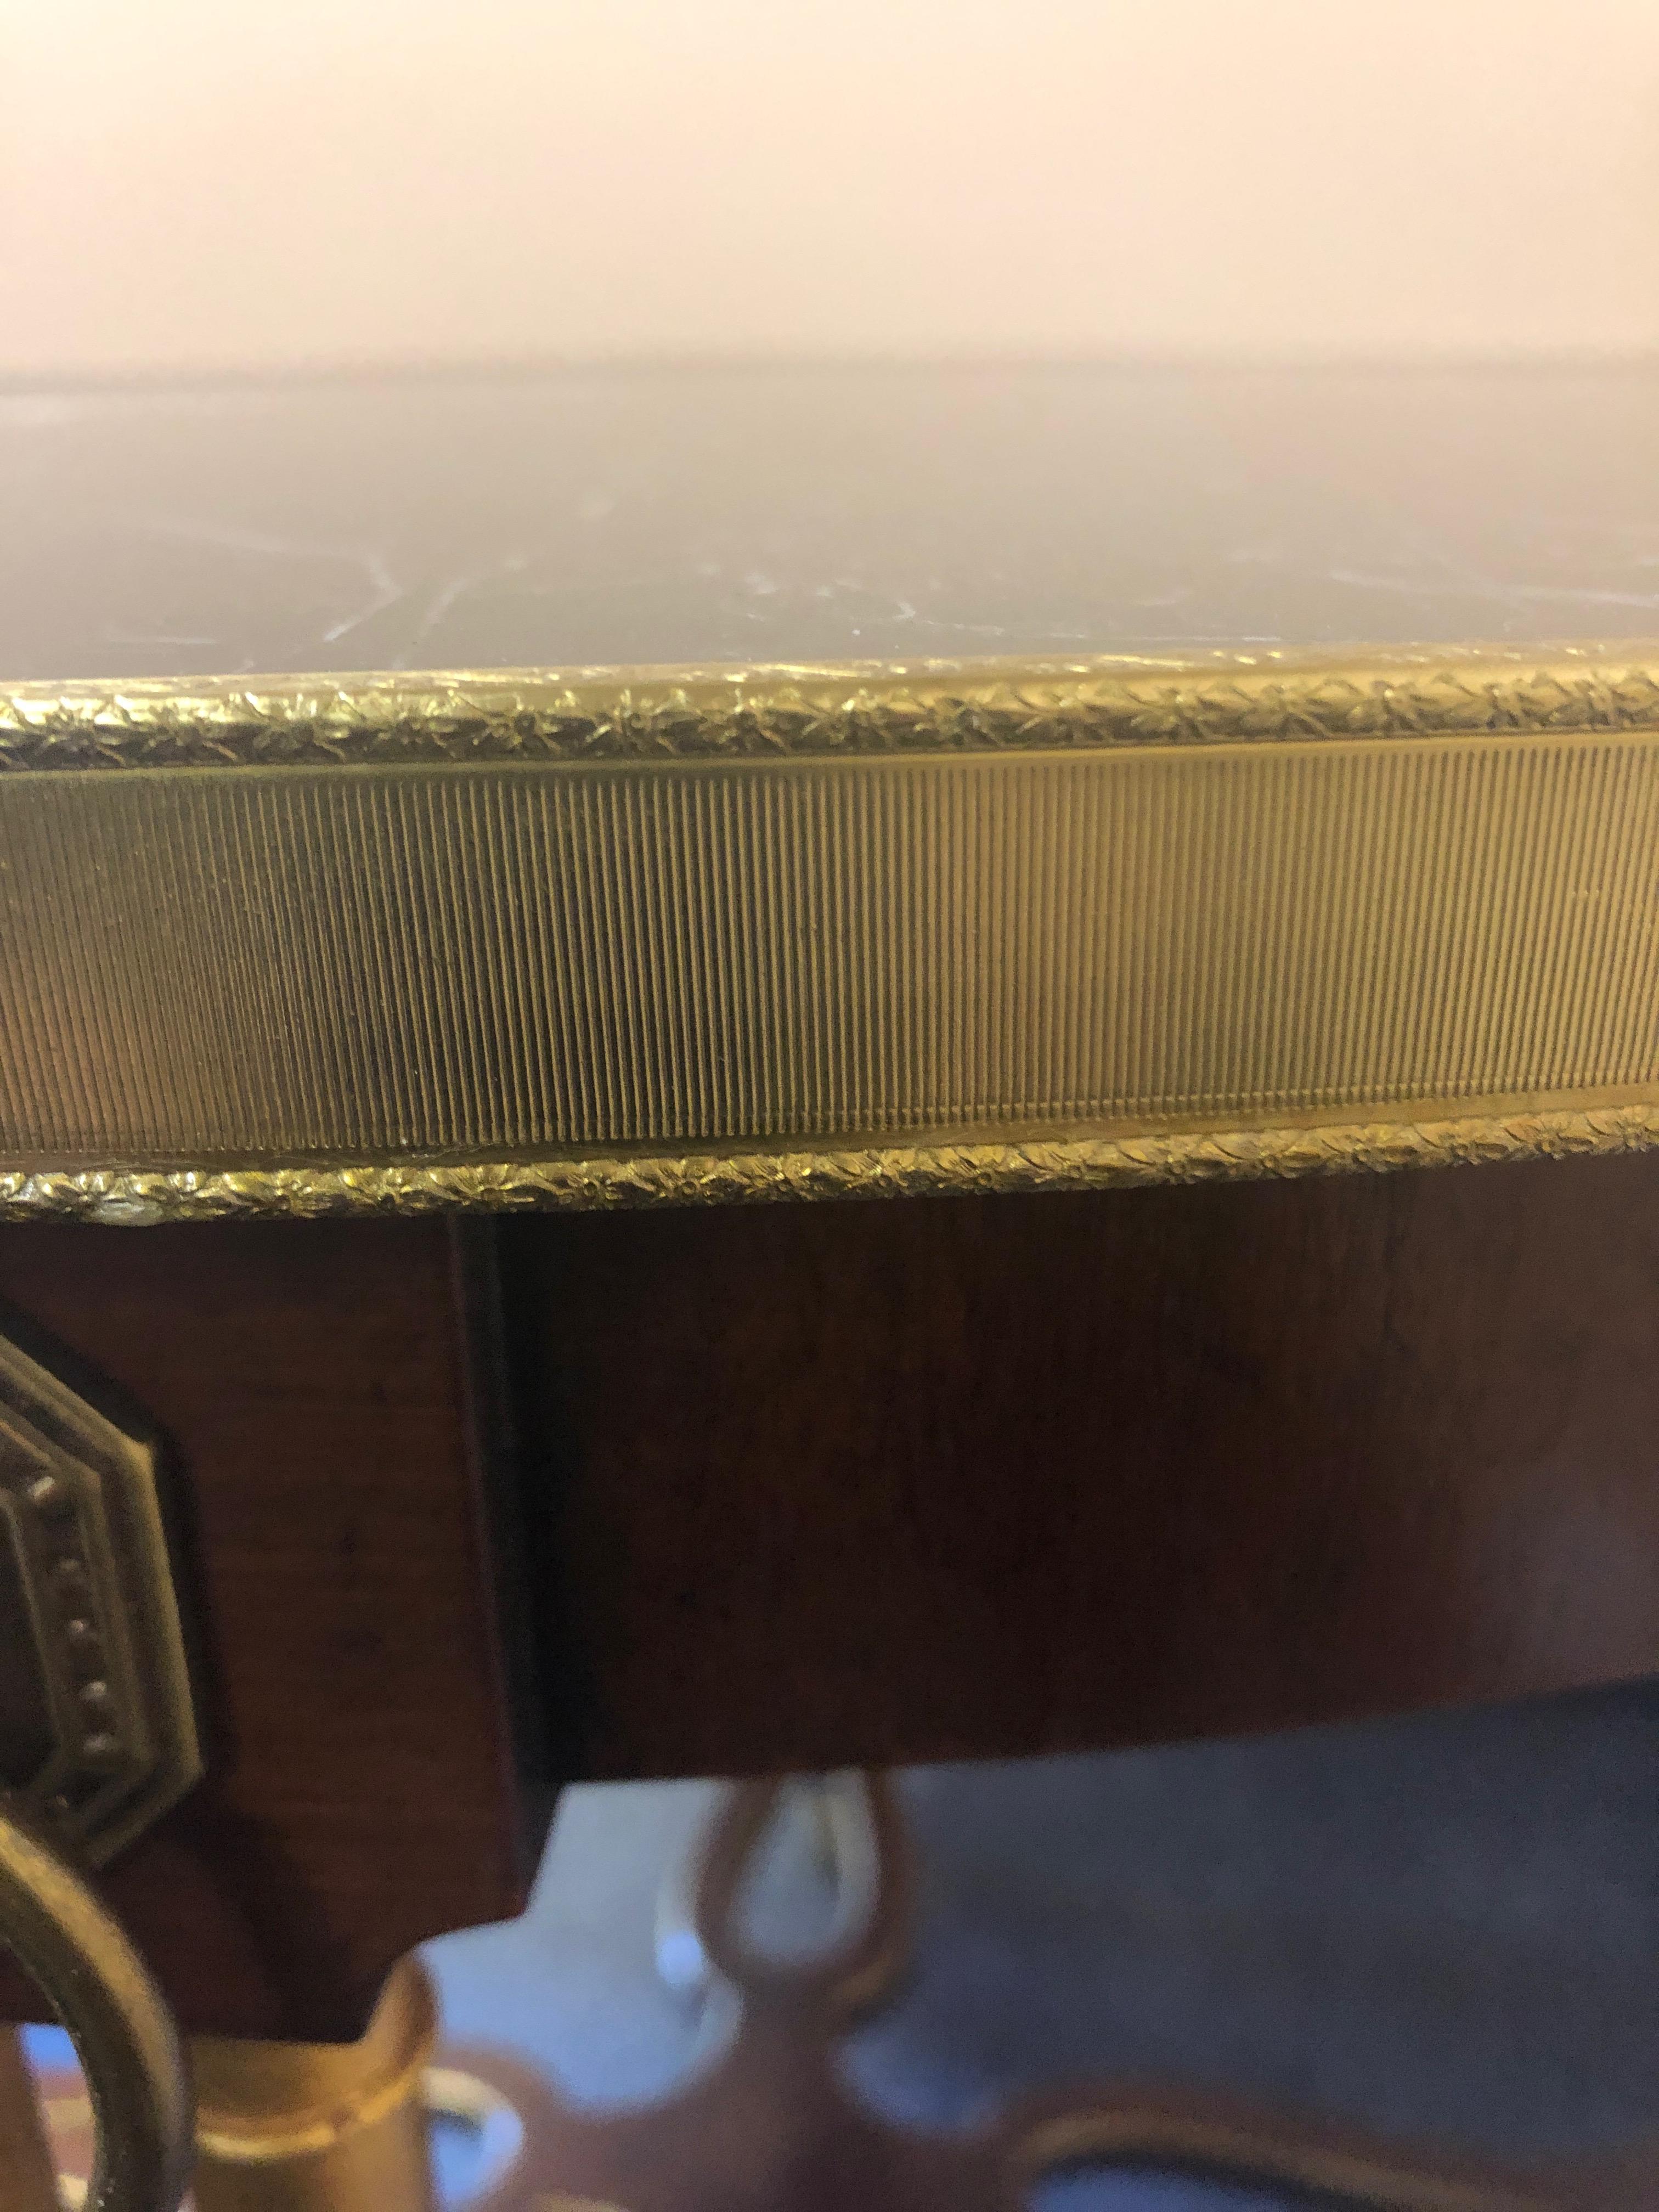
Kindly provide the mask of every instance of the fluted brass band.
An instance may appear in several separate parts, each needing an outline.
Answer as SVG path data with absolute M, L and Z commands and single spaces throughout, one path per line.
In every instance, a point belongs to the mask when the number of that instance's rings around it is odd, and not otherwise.
M 1129 663 L 468 676 L 21 691 L 0 706 L 0 1207 L 136 1219 L 204 1213 L 789 1198 L 1285 1174 L 1643 1145 L 1659 1126 L 1659 647 Z

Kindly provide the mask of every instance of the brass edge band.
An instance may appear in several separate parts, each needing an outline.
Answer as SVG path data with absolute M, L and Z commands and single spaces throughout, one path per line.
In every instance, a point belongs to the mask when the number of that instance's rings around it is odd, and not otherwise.
M 1659 1140 L 1659 947 L 1648 890 L 1659 796 L 1659 644 L 786 668 L 534 672 L 26 686 L 0 698 L 0 781 L 17 818 L 10 977 L 0 981 L 15 1028 L 0 1214 L 119 1220 L 801 1200 L 1264 1177 L 1633 1148 Z M 1069 949 L 1068 921 L 1131 895 L 1139 934 L 1118 914 L 1098 971 Z M 772 935 L 756 946 L 731 883 L 750 867 L 763 877 Z M 1176 756 L 1228 746 L 1199 805 Z M 754 765 L 789 760 L 812 787 L 762 775 Z M 409 778 L 410 764 L 482 773 Z M 1110 1012 L 1148 1008 L 1133 1035 Z
M 58 1216 L 131 1226 L 239 1217 L 410 1214 L 437 1210 L 534 1211 L 1122 1188 L 1163 1183 L 1291 1177 L 1628 1152 L 1659 1145 L 1659 1099 L 1597 1108 L 1556 1108 L 1454 1117 L 1145 1135 L 712 1154 L 173 1170 L 0 1171 L 0 1219 Z
M 1659 731 L 1659 643 L 1514 648 L 1495 646 L 1401 647 L 1333 653 L 1259 653 L 806 666 L 600 669 L 21 684 L 0 693 L 0 773 L 434 762 L 818 758 L 936 750 L 1022 750 L 1522 732 Z

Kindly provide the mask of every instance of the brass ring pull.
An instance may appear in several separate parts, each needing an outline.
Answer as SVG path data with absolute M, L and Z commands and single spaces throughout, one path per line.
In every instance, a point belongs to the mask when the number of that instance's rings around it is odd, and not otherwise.
M 97 2125 L 97 2154 L 88 2198 L 88 2212 L 175 2212 L 190 2178 L 192 2153 L 192 2100 L 184 2054 L 166 2002 L 125 1934 L 82 1878 L 53 1847 L 9 1809 L 0 1808 L 0 1939 L 35 1980 L 69 2032 L 82 2063 Z

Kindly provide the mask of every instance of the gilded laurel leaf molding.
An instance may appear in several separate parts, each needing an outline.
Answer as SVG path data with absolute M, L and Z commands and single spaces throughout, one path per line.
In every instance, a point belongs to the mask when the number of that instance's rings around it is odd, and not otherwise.
M 926 750 L 960 751 L 1285 742 L 1452 734 L 1589 731 L 1659 732 L 1659 641 L 1650 647 L 1565 646 L 1540 653 L 1493 647 L 1401 648 L 1340 655 L 1266 652 L 1162 659 L 1127 657 L 799 666 L 491 672 L 21 685 L 0 692 L 0 772 L 500 761 L 822 757 Z

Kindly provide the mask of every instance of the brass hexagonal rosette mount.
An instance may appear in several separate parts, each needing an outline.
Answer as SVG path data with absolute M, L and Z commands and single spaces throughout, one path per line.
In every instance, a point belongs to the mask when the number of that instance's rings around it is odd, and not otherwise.
M 0 1944 L 13 1951 L 69 2029 L 82 2060 L 100 2133 L 90 2203 L 100 2212 L 173 2212 L 187 2179 L 191 2150 L 191 2098 L 178 2035 L 161 1990 L 84 1875 L 129 1843 L 180 1797 L 201 1773 L 201 1753 L 183 1621 L 162 1504 L 160 1448 L 97 1382 L 9 1316 L 0 1317 Z

